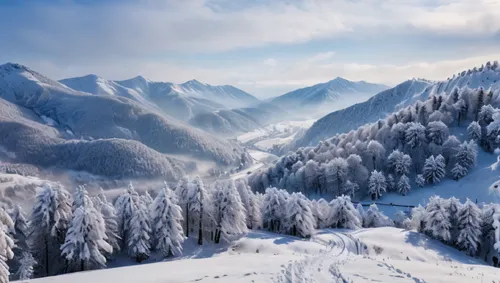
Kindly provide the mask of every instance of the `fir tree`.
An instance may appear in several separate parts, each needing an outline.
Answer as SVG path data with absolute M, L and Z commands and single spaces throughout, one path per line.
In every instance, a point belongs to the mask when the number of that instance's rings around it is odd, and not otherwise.
M 391 171 L 395 173 L 398 176 L 409 174 L 412 162 L 412 161 L 409 155 L 403 153 L 398 150 L 395 150 L 389 155 L 388 160 L 388 165 Z
M 119 229 L 117 216 L 115 207 L 109 202 L 101 188 L 101 192 L 97 195 L 100 201 L 100 204 L 98 210 L 102 215 L 105 225 L 105 232 L 107 240 L 105 241 L 112 247 L 113 253 L 119 252 L 121 250 L 120 243 Z M 109 253 L 105 255 L 109 258 L 111 255 Z
M 470 169 L 474 167 L 476 165 L 477 161 L 477 144 L 472 140 L 468 142 L 466 141 L 460 145 L 456 154 L 455 157 L 456 162 L 466 169 Z
M 330 204 L 331 210 L 330 218 L 329 222 L 333 228 L 337 228 L 358 229 L 362 227 L 362 223 L 359 219 L 359 215 L 358 212 L 353 205 L 349 196 L 341 196 L 334 199 Z
M 449 211 L 446 208 L 446 204 L 444 200 L 437 196 L 431 197 L 427 206 L 426 207 L 425 230 L 431 236 L 446 243 L 449 243 L 451 239 L 450 231 L 452 227 L 451 227 Z
M 393 226 L 393 222 L 386 216 L 381 212 L 379 210 L 375 203 L 373 204 L 366 210 L 364 222 L 365 227 L 376 227 Z
M 408 193 L 411 189 L 411 187 L 409 179 L 406 175 L 402 175 L 399 180 L 397 185 L 399 193 L 404 196 L 408 194 Z
M 386 180 L 382 172 L 377 172 L 379 171 L 374 170 L 371 175 L 369 181 L 369 195 L 371 196 L 372 200 L 376 200 L 382 196 L 382 193 L 386 192 Z
M 478 121 L 479 117 L 479 114 L 480 110 L 484 104 L 484 92 L 482 88 L 481 88 L 477 96 L 477 101 L 475 113 L 475 121 Z
M 13 258 L 14 254 L 12 250 L 14 246 L 14 241 L 10 236 L 8 232 L 8 228 L 6 224 L 0 222 L 0 283 L 8 283 L 10 274 L 9 270 L 9 266 L 7 265 L 7 261 Z
M 421 188 L 425 186 L 425 179 L 422 174 L 417 174 L 419 175 L 416 175 L 415 179 L 415 183 L 418 187 L 422 187 Z
M 352 199 L 354 199 L 356 195 L 359 190 L 359 185 L 356 183 L 348 180 L 345 185 L 344 187 L 344 191 L 343 193 L 348 196 Z
M 128 228 L 126 236 L 127 251 L 129 256 L 134 259 L 138 262 L 142 262 L 148 258 L 150 253 L 150 236 L 151 232 L 148 209 L 140 199 L 136 199 L 132 204 L 131 209 L 131 217 L 128 224 Z
M 441 179 L 445 176 L 445 167 L 444 158 L 440 155 L 436 156 L 438 157 L 430 156 L 425 162 L 423 172 L 423 176 L 426 181 L 427 182 L 433 184 L 439 183 Z
M 465 176 L 466 176 L 468 172 L 467 168 L 466 168 L 462 166 L 458 163 L 456 163 L 454 167 L 453 167 L 451 171 L 451 176 L 452 174 L 453 179 L 457 181 L 461 179 Z
M 293 193 L 288 200 L 286 206 L 286 214 L 287 216 L 285 222 L 286 229 L 291 235 L 296 236 L 305 237 L 309 237 L 313 234 L 315 225 L 316 225 L 314 216 L 312 212 L 310 203 L 305 196 L 300 193 Z
M 185 238 L 182 226 L 182 211 L 180 207 L 177 203 L 177 198 L 171 190 L 166 187 L 162 188 L 153 202 L 151 210 L 152 220 L 151 226 L 156 250 L 161 252 L 166 257 L 172 255 L 176 256 L 182 254 L 182 244 Z
M 34 274 L 34 267 L 37 263 L 29 251 L 24 251 L 21 255 L 19 261 L 19 266 L 15 274 L 14 273 L 14 278 L 18 279 L 19 280 L 28 280 L 33 278 Z
M 467 134 L 469 139 L 477 141 L 480 141 L 482 136 L 482 132 L 481 127 L 478 122 L 474 121 L 470 123 L 467 129 Z
M 473 256 L 477 253 L 481 235 L 481 225 L 482 221 L 481 216 L 481 212 L 474 203 L 473 204 L 468 198 L 464 205 L 462 205 L 458 212 L 458 230 L 459 232 L 457 240 L 457 245 L 460 249 L 465 251 L 468 255 Z

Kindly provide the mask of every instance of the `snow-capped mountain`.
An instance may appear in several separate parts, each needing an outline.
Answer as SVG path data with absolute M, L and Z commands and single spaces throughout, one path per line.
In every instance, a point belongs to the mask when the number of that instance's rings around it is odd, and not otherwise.
M 285 108 L 302 108 L 306 107 L 315 108 L 319 108 L 322 106 L 327 106 L 331 111 L 331 106 L 346 106 L 358 102 L 366 100 L 369 97 L 389 87 L 379 84 L 374 84 L 363 81 L 355 82 L 338 77 L 328 82 L 319 84 L 304 88 L 298 89 L 275 98 L 270 102 Z
M 362 125 L 384 118 L 395 110 L 396 105 L 406 100 L 411 99 L 414 95 L 422 93 L 425 89 L 432 85 L 430 81 L 413 79 L 404 82 L 392 88 L 379 93 L 364 102 L 353 105 L 344 109 L 333 112 L 320 119 L 300 137 L 291 144 L 289 148 L 296 148 L 302 146 L 315 144 L 320 140 L 330 137 L 338 133 L 342 133 L 356 128 Z
M 59 155 L 70 154 L 69 159 L 77 158 L 81 161 L 89 158 L 96 162 L 110 162 L 100 150 L 106 149 L 109 154 L 115 154 L 114 161 L 126 156 L 133 159 L 135 155 L 141 153 L 143 157 L 135 159 L 140 164 L 150 167 L 150 171 L 161 177 L 163 170 L 155 170 L 151 160 L 166 158 L 162 153 L 171 154 L 186 154 L 200 158 L 214 160 L 223 164 L 229 164 L 237 161 L 241 153 L 241 148 L 235 144 L 193 128 L 177 120 L 146 107 L 142 104 L 120 96 L 94 95 L 72 89 L 58 82 L 52 80 L 22 65 L 8 63 L 0 66 L 0 99 L 6 103 L 3 108 L 12 108 L 14 104 L 28 110 L 31 118 L 22 123 L 18 121 L 17 116 L 5 111 L 6 115 L 0 121 L 4 129 L 0 138 L 0 145 L 17 156 L 24 156 L 19 161 L 45 166 L 66 163 L 58 161 Z M 58 155 L 50 155 L 51 151 L 38 152 L 49 145 L 58 148 Z M 106 170 L 116 169 L 117 164 L 106 165 Z M 135 174 L 135 172 L 129 171 L 122 174 Z M 150 160 L 146 156 L 156 155 Z M 95 145 L 91 150 L 86 146 Z M 40 154 L 50 154 L 43 158 Z M 108 172 L 102 171 L 103 176 Z M 85 145 L 82 139 L 86 140 Z M 79 168 L 83 170 L 87 167 Z
M 131 79 L 120 81 L 116 81 L 106 80 L 94 75 L 89 75 L 82 77 L 72 78 L 61 80 L 60 82 L 73 89 L 97 95 L 106 95 L 127 97 L 150 107 L 154 107 L 171 116 L 186 121 L 194 117 L 199 114 L 212 112 L 217 110 L 224 109 L 246 107 L 252 106 L 260 102 L 259 100 L 251 95 L 241 90 L 231 86 L 212 86 L 195 80 L 191 80 L 182 84 L 175 84 L 167 82 L 153 82 L 141 76 L 138 76 Z

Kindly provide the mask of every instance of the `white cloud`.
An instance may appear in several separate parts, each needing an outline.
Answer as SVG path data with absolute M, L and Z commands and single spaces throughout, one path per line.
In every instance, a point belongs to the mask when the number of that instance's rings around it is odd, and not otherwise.
M 278 63 L 276 59 L 271 58 L 267 58 L 269 59 L 264 60 L 264 65 L 271 67 L 275 67 Z

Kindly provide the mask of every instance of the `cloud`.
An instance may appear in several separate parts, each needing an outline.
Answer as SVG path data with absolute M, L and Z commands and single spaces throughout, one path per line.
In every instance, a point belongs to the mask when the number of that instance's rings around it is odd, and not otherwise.
M 269 59 L 264 60 L 264 65 L 271 67 L 275 67 L 277 64 L 277 60 L 272 58 L 267 58 Z

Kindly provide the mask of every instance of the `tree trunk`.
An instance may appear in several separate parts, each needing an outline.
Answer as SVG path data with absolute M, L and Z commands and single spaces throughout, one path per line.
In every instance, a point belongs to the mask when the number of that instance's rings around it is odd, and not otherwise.
M 372 158 L 373 166 L 373 170 L 376 170 L 376 158 L 374 155 Z
M 81 260 L 81 268 L 80 266 L 82 272 L 83 270 L 84 272 L 85 268 L 84 260 Z
M 189 237 L 189 204 L 186 204 L 186 220 L 185 218 L 186 226 L 186 237 Z
M 202 192 L 200 190 L 200 207 L 199 224 L 198 242 L 198 245 L 202 245 L 203 243 L 203 231 L 202 233 L 203 227 L 203 197 L 204 197 Z
M 48 243 L 47 236 L 45 236 L 45 266 L 46 276 L 49 276 L 49 254 Z

